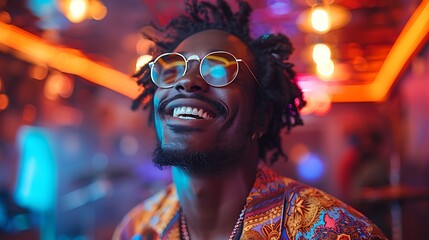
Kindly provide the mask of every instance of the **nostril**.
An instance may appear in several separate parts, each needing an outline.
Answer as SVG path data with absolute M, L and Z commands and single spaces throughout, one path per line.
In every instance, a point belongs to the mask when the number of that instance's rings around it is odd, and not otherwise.
M 202 87 L 201 86 L 197 86 L 195 85 L 191 87 L 191 90 L 194 91 L 201 91 L 202 89 Z
M 207 91 L 208 89 L 208 84 L 201 78 L 196 77 L 192 78 L 189 77 L 185 77 L 180 79 L 175 83 L 174 88 L 177 91 L 196 92 Z
M 189 88 L 184 85 L 180 84 L 177 84 L 175 87 L 176 90 L 181 91 L 188 89 L 191 91 L 201 91 L 202 89 L 202 87 L 197 85 L 193 85 L 189 87 Z
M 183 85 L 177 84 L 176 83 L 175 89 L 180 91 L 185 89 Z

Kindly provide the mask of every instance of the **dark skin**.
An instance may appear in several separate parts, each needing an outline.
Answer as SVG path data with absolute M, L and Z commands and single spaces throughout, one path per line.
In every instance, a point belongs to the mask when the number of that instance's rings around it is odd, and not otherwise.
M 173 181 L 176 187 L 181 207 L 192 239 L 228 239 L 245 204 L 248 195 L 253 185 L 258 161 L 258 149 L 257 140 L 252 135 L 260 136 L 265 130 L 264 124 L 256 120 L 260 112 L 255 102 L 255 96 L 258 85 L 244 65 L 240 63 L 238 76 L 232 83 L 224 87 L 212 87 L 205 82 L 200 75 L 198 62 L 192 60 L 185 75 L 178 80 L 172 88 L 164 89 L 158 88 L 154 96 L 154 104 L 155 110 L 164 102 L 169 100 L 177 95 L 182 93 L 181 97 L 168 103 L 165 108 L 155 112 L 155 124 L 158 138 L 163 148 L 177 149 L 187 151 L 197 151 L 201 152 L 237 146 L 244 148 L 237 164 L 221 172 L 205 175 L 189 172 L 177 167 L 172 167 Z M 244 43 L 235 36 L 219 30 L 208 30 L 193 35 L 186 39 L 176 48 L 174 52 L 180 52 L 187 57 L 194 54 L 201 58 L 210 52 L 217 50 L 224 50 L 245 61 L 251 69 L 256 69 L 253 55 Z M 182 119 L 172 116 L 172 109 L 183 106 L 201 109 L 210 114 L 213 119 Z M 219 111 L 206 101 L 192 98 L 191 94 L 199 94 L 211 100 L 221 104 L 226 111 Z

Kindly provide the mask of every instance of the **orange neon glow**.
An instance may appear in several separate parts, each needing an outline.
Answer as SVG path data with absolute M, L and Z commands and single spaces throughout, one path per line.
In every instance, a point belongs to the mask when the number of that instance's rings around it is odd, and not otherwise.
M 45 64 L 62 72 L 77 75 L 94 83 L 105 87 L 131 98 L 136 98 L 141 90 L 136 84 L 129 76 L 101 63 L 96 62 L 89 59 L 84 54 L 77 50 L 56 45 L 49 43 L 42 39 L 15 26 L 0 22 L 0 43 L 18 51 L 23 54 L 32 61 L 39 64 Z
M 77 75 L 94 83 L 111 89 L 130 98 L 136 98 L 142 89 L 137 87 L 136 84 L 129 76 L 101 63 L 96 62 L 91 60 L 79 51 L 61 46 L 51 44 L 36 36 L 14 26 L 0 22 L 0 43 L 17 51 L 31 61 L 37 64 L 45 64 L 62 72 L 73 74 Z M 429 0 L 423 0 L 413 14 L 402 31 L 391 49 L 380 70 L 372 83 L 360 85 L 340 85 L 330 84 L 329 87 L 332 98 L 332 102 L 371 102 L 384 101 L 388 95 L 390 89 L 410 59 L 423 41 L 427 39 L 429 31 Z
M 387 98 L 389 90 L 402 71 L 421 43 L 423 43 L 429 36 L 429 0 L 423 0 L 411 17 L 393 45 L 380 70 L 371 84 L 340 86 L 330 86 L 332 91 L 332 102 L 376 102 L 383 101 Z
M 421 43 L 427 38 L 429 31 L 429 1 L 425 0 L 420 5 L 410 19 L 400 34 L 384 62 L 378 74 L 369 89 L 370 93 L 377 99 L 381 100 L 385 100 L 391 87 L 399 74 L 400 74 L 404 67 Z

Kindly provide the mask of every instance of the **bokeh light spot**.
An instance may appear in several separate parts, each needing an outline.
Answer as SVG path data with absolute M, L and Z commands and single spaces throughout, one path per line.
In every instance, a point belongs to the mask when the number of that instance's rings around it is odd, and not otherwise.
M 126 135 L 121 138 L 119 145 L 120 150 L 124 155 L 128 156 L 132 156 L 136 155 L 139 149 L 138 143 L 137 139 L 133 136 L 129 135 Z
M 26 104 L 23 110 L 23 114 L 22 117 L 24 121 L 28 123 L 32 123 L 36 118 L 37 114 L 37 111 L 35 106 L 31 104 Z
M 9 104 L 9 99 L 7 95 L 5 94 L 0 94 L 0 111 L 6 109 Z
M 319 156 L 313 153 L 308 153 L 303 155 L 302 155 L 298 163 L 298 172 L 300 177 L 306 180 L 311 181 L 315 181 L 319 179 L 323 175 L 324 169 L 324 165 L 322 161 Z

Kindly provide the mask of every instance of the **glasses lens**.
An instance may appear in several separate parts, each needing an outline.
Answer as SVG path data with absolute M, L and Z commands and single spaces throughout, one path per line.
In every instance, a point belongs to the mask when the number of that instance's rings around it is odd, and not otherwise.
M 238 65 L 235 57 L 228 53 L 224 52 L 215 52 L 208 55 L 202 60 L 201 65 L 201 72 L 202 76 L 206 81 L 208 83 L 213 86 L 222 86 L 226 85 L 232 81 L 236 77 L 238 70 Z
M 158 86 L 163 87 L 169 87 L 174 85 L 175 81 L 179 78 L 184 75 L 186 63 L 184 59 L 180 55 L 176 54 L 166 54 L 160 56 L 154 63 L 152 68 L 151 75 L 152 79 Z

